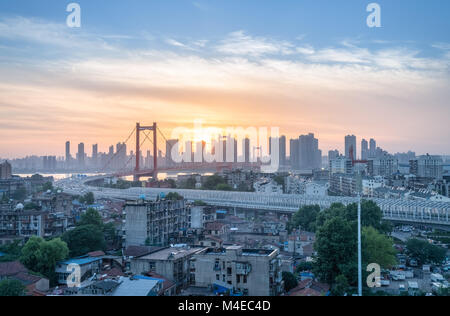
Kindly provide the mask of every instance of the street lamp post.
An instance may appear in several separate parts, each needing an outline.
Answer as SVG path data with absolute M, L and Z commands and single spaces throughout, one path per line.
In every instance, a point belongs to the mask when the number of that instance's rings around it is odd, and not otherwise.
M 362 297 L 362 261 L 361 256 L 362 258 L 361 251 L 361 198 L 359 192 L 358 195 L 358 295 Z

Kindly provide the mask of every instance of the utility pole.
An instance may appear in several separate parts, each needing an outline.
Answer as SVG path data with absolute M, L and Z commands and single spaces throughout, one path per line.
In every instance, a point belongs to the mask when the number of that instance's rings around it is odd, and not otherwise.
M 362 267 L 361 248 L 361 197 L 359 192 L 358 195 L 358 295 L 362 297 Z

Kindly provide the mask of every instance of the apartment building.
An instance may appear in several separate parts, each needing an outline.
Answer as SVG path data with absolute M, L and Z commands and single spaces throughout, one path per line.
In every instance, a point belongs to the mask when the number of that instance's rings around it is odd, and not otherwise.
M 44 237 L 45 233 L 45 226 L 46 216 L 45 212 L 41 211 L 31 210 L 24 210 L 23 205 L 19 204 L 14 210 L 10 210 L 0 211 L 0 236 L 17 236 L 24 237 L 28 238 L 33 236 Z
M 140 200 L 138 201 L 130 201 L 126 203 L 124 213 L 125 217 L 123 225 L 124 231 L 125 247 L 132 246 L 152 245 L 157 246 L 167 246 L 172 243 L 176 243 L 179 238 L 185 235 L 189 224 L 188 219 L 190 215 L 190 208 L 184 200 L 170 200 L 148 201 Z
M 132 258 L 130 264 L 130 269 L 133 274 L 137 275 L 142 274 L 155 273 L 164 277 L 171 281 L 175 282 L 177 290 L 184 288 L 191 284 L 190 271 L 190 261 L 195 254 L 207 248 L 204 247 L 190 247 L 182 244 L 160 249 L 156 249 L 151 252 L 141 256 Z
M 234 293 L 238 293 L 251 296 L 275 296 L 280 294 L 283 289 L 283 285 L 281 273 L 281 262 L 279 258 L 279 250 L 253 249 L 245 249 L 241 246 L 227 246 L 229 247 L 219 249 L 215 248 L 207 248 L 194 255 L 191 264 L 191 278 L 194 286 L 207 288 L 214 287 L 228 288 Z

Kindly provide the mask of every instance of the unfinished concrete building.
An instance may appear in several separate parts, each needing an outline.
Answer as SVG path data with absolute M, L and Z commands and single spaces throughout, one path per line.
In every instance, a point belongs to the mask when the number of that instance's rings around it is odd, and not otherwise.
M 167 246 L 173 243 L 177 243 L 180 238 L 185 235 L 188 227 L 188 220 L 190 208 L 183 200 L 170 200 L 148 201 L 140 200 L 126 203 L 124 212 L 125 217 L 124 222 L 124 231 L 125 247 L 132 246 L 141 246 L 145 245 L 162 246 Z

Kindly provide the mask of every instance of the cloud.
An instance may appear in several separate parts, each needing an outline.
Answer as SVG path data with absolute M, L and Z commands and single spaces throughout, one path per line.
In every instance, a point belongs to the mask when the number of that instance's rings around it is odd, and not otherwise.
M 254 56 L 256 57 L 268 54 L 279 54 L 283 55 L 292 54 L 293 50 L 293 45 L 287 41 L 279 41 L 273 40 L 263 37 L 252 37 L 241 30 L 229 34 L 227 38 L 221 41 L 220 45 L 216 47 L 217 51 L 225 54 L 238 55 Z

